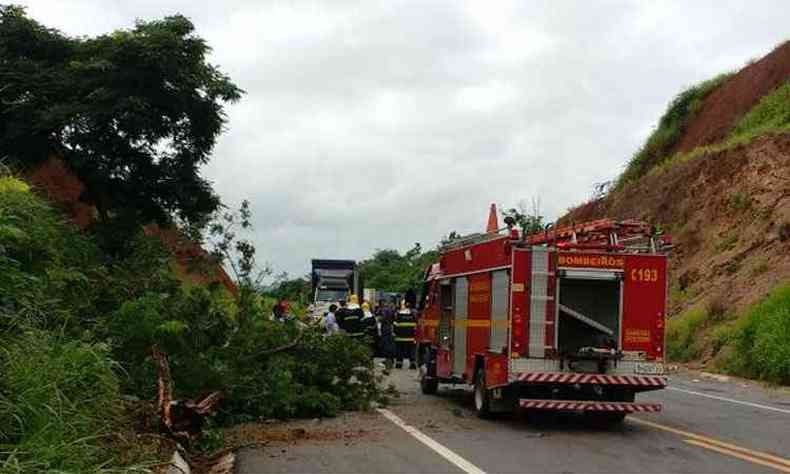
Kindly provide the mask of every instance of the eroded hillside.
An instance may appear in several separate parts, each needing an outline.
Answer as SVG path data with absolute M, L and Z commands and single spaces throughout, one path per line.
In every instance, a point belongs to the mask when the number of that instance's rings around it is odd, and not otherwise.
M 790 283 L 790 42 L 786 42 L 760 60 L 750 64 L 735 74 L 726 75 L 693 87 L 676 98 L 643 148 L 635 154 L 626 171 L 605 195 L 571 210 L 560 221 L 579 222 L 607 216 L 621 219 L 638 218 L 657 224 L 672 236 L 675 246 L 671 256 L 670 318 L 676 318 L 683 334 L 675 335 L 675 353 L 681 359 L 717 360 L 719 350 L 726 345 L 744 315 L 776 289 Z M 775 380 L 790 380 L 789 373 L 779 377 Z

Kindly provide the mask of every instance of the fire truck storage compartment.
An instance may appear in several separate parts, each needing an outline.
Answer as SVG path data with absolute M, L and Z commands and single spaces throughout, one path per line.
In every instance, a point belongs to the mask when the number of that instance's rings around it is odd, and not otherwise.
M 616 272 L 567 270 L 560 272 L 558 283 L 559 304 L 558 308 L 557 347 L 560 354 L 575 354 L 583 347 L 610 347 L 619 348 L 620 330 L 621 280 Z

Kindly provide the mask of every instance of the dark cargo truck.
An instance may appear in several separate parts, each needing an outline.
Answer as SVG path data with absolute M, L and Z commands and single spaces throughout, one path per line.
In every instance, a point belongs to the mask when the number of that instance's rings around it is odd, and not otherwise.
M 362 285 L 355 260 L 319 259 L 311 260 L 312 267 L 311 274 L 313 307 L 316 312 L 323 312 L 332 303 L 347 300 L 351 294 L 356 294 L 361 297 Z

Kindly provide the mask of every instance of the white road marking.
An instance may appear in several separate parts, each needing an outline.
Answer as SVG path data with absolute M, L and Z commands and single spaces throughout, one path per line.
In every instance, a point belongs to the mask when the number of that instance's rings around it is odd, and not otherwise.
M 773 411 L 790 415 L 790 410 L 749 402 L 727 398 L 694 391 L 682 389 L 674 387 L 666 387 L 666 389 L 690 394 L 708 398 L 756 408 Z
M 380 408 L 376 410 L 396 425 L 436 452 L 448 461 L 456 466 L 460 469 L 468 474 L 486 474 L 485 472 L 465 459 L 438 442 L 423 433 L 416 428 L 408 424 L 399 417 L 387 409 Z

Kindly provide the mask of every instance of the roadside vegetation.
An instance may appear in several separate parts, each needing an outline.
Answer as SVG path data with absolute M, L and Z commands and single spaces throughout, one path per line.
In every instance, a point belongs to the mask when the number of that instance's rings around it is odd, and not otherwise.
M 251 210 L 246 202 L 236 212 L 224 206 L 200 173 L 225 122 L 223 105 L 241 98 L 241 91 L 215 67 L 205 62 L 209 46 L 195 34 L 193 25 L 183 16 L 137 22 L 134 28 L 92 38 L 70 38 L 27 17 L 22 7 L 0 5 L 0 73 L 5 81 L 0 90 L 0 242 L 0 472 L 148 472 L 159 461 L 161 439 L 181 436 L 160 426 L 156 405 L 158 373 L 154 355 L 164 354 L 175 399 L 196 400 L 218 391 L 221 401 L 199 438 L 178 439 L 193 451 L 220 447 L 222 427 L 232 423 L 301 416 L 331 416 L 342 410 L 363 409 L 382 399 L 368 347 L 341 335 L 324 337 L 321 329 L 295 321 L 280 323 L 269 320 L 273 300 L 263 294 L 255 247 L 243 237 L 251 231 Z M 96 219 L 87 229 L 76 228 L 65 210 L 43 199 L 47 189 L 33 189 L 21 179 L 51 156 L 58 156 L 86 187 L 80 199 L 95 208 Z M 206 283 L 185 280 L 174 251 L 159 237 L 147 237 L 142 226 L 152 222 L 177 231 L 178 238 L 205 250 L 190 261 Z M 227 268 L 236 287 L 230 289 L 212 276 Z
M 711 368 L 737 375 L 780 384 L 790 384 L 789 356 L 786 347 L 790 347 L 789 317 L 790 305 L 787 286 L 780 286 L 759 304 L 739 314 L 719 308 L 709 302 L 717 300 L 714 294 L 690 294 L 690 289 L 681 289 L 677 281 L 671 285 L 670 300 L 674 306 L 684 307 L 685 311 L 672 317 L 667 323 L 667 355 L 669 360 L 680 362 L 700 362 Z M 790 81 L 786 81 L 764 95 L 748 112 L 737 118 L 726 137 L 717 143 L 697 147 L 687 152 L 671 153 L 701 109 L 705 98 L 733 75 L 724 74 L 685 90 L 672 100 L 657 127 L 631 159 L 626 169 L 610 188 L 596 196 L 597 201 L 588 204 L 605 209 L 618 199 L 624 188 L 644 177 L 660 175 L 680 164 L 743 146 L 760 137 L 790 133 Z M 773 209 L 758 209 L 761 204 L 745 191 L 733 192 L 727 201 L 728 217 L 732 218 L 749 213 L 769 216 Z M 748 254 L 743 262 L 733 260 L 721 269 L 725 275 L 743 274 L 742 278 L 757 278 L 771 270 L 765 260 L 750 260 Z M 687 222 L 665 222 L 664 225 L 696 230 L 676 232 L 676 244 L 686 249 L 698 249 L 701 245 L 698 231 Z M 719 235 L 709 246 L 716 253 L 730 252 L 747 242 L 741 242 L 743 233 L 732 230 Z M 666 201 L 662 206 L 698 205 L 685 199 L 675 202 Z M 784 227 L 779 227 L 780 242 L 785 242 Z M 689 301 L 701 299 L 710 303 L 697 303 L 689 308 Z M 659 205 L 651 202 L 648 207 Z
M 686 362 L 699 359 L 708 350 L 707 356 L 712 359 L 714 368 L 730 374 L 778 384 L 790 385 L 790 293 L 790 285 L 784 285 L 776 288 L 763 300 L 739 314 L 730 313 L 723 309 L 718 310 L 711 304 L 705 307 L 697 306 L 669 320 L 667 331 L 667 355 L 671 361 Z
M 129 426 L 126 399 L 152 400 L 156 399 L 156 369 L 150 351 L 156 346 L 168 354 L 176 398 L 194 399 L 213 391 L 222 391 L 224 399 L 214 419 L 215 426 L 271 418 L 331 416 L 342 410 L 366 408 L 381 396 L 367 347 L 342 336 L 324 337 L 320 328 L 301 328 L 296 321 L 286 324 L 270 321 L 264 298 L 253 291 L 248 300 L 236 299 L 218 284 L 204 287 L 183 284 L 174 276 L 167 251 L 157 241 L 138 235 L 134 247 L 124 259 L 114 259 L 103 253 L 89 234 L 82 234 L 20 181 L 5 177 L 0 197 L 0 350 L 0 472 L 28 472 L 38 470 L 89 472 L 108 466 L 141 469 L 156 460 L 148 456 L 157 450 L 141 448 Z

